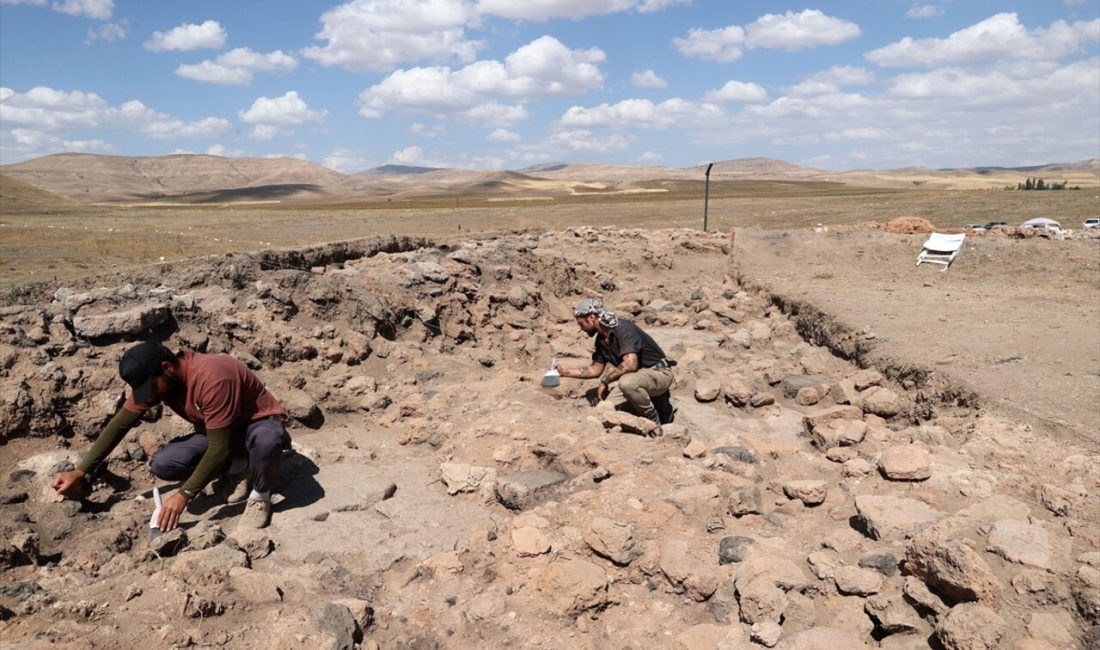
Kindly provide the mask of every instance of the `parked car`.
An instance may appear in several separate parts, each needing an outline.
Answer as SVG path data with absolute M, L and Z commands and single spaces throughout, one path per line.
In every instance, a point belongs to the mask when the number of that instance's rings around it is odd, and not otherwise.
M 1004 221 L 990 221 L 984 225 L 984 230 L 993 230 L 997 228 L 1007 227 L 1008 223 Z
M 1062 229 L 1060 223 L 1050 218 L 1038 217 L 1023 222 L 1020 226 L 1020 230 L 1046 230 L 1056 232 L 1060 232 Z
M 1089 217 L 1084 220 L 1082 225 L 1084 229 L 1100 228 L 1100 217 Z

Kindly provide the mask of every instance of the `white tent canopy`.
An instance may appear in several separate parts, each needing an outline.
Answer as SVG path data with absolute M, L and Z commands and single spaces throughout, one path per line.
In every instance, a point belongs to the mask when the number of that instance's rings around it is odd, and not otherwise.
M 1052 219 L 1043 217 L 1036 218 L 1030 219 L 1021 224 L 1020 228 L 1045 228 L 1054 227 L 1061 229 L 1060 223 Z

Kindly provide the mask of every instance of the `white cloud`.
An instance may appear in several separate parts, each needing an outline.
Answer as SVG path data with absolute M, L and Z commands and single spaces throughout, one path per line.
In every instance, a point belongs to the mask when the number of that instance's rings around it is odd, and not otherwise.
M 518 134 L 503 128 L 498 128 L 488 135 L 487 138 L 489 141 L 502 142 L 515 142 L 521 140 L 521 138 Z
M 87 16 L 94 19 L 101 20 L 107 20 L 111 18 L 114 6 L 114 0 L 61 0 L 63 1 L 53 3 L 52 8 L 56 11 L 75 16 Z
M 167 139 L 179 137 L 213 137 L 227 132 L 232 125 L 224 118 L 209 117 L 192 122 L 187 122 L 163 113 L 158 112 L 148 107 L 138 100 L 132 100 L 123 104 L 117 109 L 111 109 L 111 119 L 119 124 L 136 130 L 150 137 L 161 139 Z
M 771 48 L 791 51 L 820 46 L 838 44 L 859 37 L 861 29 L 854 23 L 826 15 L 820 11 L 807 9 L 799 13 L 789 11 L 782 15 L 766 14 L 745 27 L 745 44 L 751 48 Z
M 488 102 L 468 109 L 462 113 L 465 118 L 475 122 L 486 124 L 511 124 L 528 118 L 529 114 L 522 105 L 507 105 L 496 102 Z
M 745 40 L 745 32 L 741 27 L 734 25 L 719 29 L 709 30 L 698 28 L 690 30 L 686 38 L 675 37 L 672 42 L 679 52 L 685 56 L 720 62 L 731 62 L 740 58 L 743 52 L 742 48 Z
M 440 125 L 427 126 L 427 125 L 421 123 L 412 123 L 409 128 L 410 132 L 423 137 L 429 138 L 433 138 L 443 134 L 445 129 Z
M 767 100 L 767 91 L 759 85 L 753 82 L 743 82 L 731 80 L 718 89 L 709 91 L 703 97 L 704 101 L 715 103 L 726 103 L 730 102 L 753 103 L 761 102 Z
M 632 74 L 631 79 L 632 84 L 638 87 L 649 88 L 655 88 L 662 89 L 667 87 L 667 81 L 659 76 L 651 69 L 643 71 L 636 71 Z
M 98 126 L 104 122 L 109 111 L 107 103 L 94 93 L 87 93 L 80 91 L 65 92 L 46 87 L 36 87 L 23 94 L 16 93 L 9 88 L 0 88 L 0 121 L 5 125 L 16 125 L 38 130 L 58 130 L 88 128 Z
M 693 0 L 643 0 L 636 9 L 641 13 L 649 13 L 663 10 L 671 6 L 678 5 L 690 5 Z
M 458 70 L 452 70 L 448 67 L 421 67 L 395 71 L 377 84 L 362 92 L 359 97 L 360 114 L 366 117 L 378 117 L 388 108 L 439 113 L 469 112 L 468 116 L 476 120 L 477 107 L 501 98 L 525 100 L 537 96 L 578 94 L 601 86 L 604 78 L 597 64 L 606 58 L 600 49 L 571 50 L 552 37 L 543 36 L 509 54 L 503 63 L 495 60 L 479 61 Z M 512 108 L 511 119 L 522 119 L 526 114 Z M 489 117 L 498 118 L 500 113 L 489 112 Z
M 361 71 L 385 71 L 393 69 L 398 63 L 425 60 L 441 61 L 453 58 L 463 62 L 472 61 L 484 43 L 466 38 L 465 27 L 476 19 L 472 4 L 463 0 L 355 0 L 325 12 L 320 19 L 323 26 L 316 38 L 328 41 L 325 45 L 306 47 L 301 54 L 326 66 L 338 66 Z
M 834 84 L 838 86 L 851 85 L 865 85 L 874 83 L 876 79 L 874 72 L 861 67 L 851 66 L 832 66 L 827 70 L 810 75 L 809 79 L 826 83 Z
M 366 169 L 369 165 L 368 161 L 357 152 L 349 149 L 337 149 L 321 160 L 324 166 L 342 173 L 349 173 Z
M 265 54 L 252 51 L 248 48 L 236 48 L 219 56 L 213 60 L 203 61 L 197 64 L 181 64 L 176 70 L 177 75 L 188 79 L 225 85 L 242 85 L 250 83 L 255 72 L 261 71 L 266 72 L 274 71 L 287 72 L 293 71 L 297 66 L 297 60 L 279 50 Z
M 661 154 L 649 151 L 647 151 L 639 156 L 638 161 L 644 163 L 649 164 L 662 162 L 664 158 Z
M 857 127 L 842 129 L 834 133 L 827 135 L 825 139 L 836 140 L 881 140 L 889 138 L 889 133 L 881 128 L 873 127 Z
M 243 149 L 234 149 L 228 148 L 222 144 L 215 144 L 207 148 L 206 155 L 226 157 L 240 157 L 244 155 Z
M 152 51 L 186 51 L 205 48 L 216 49 L 223 47 L 228 35 L 217 21 L 207 20 L 200 24 L 185 23 L 166 32 L 155 31 L 150 39 L 144 43 L 145 49 Z
M 99 40 L 107 42 L 112 42 L 124 39 L 127 35 L 127 25 L 125 21 L 121 23 L 107 22 L 96 28 L 90 28 L 87 33 L 85 43 L 90 43 Z
M 871 62 L 885 67 L 931 66 L 967 63 L 990 59 L 1041 61 L 1055 60 L 1078 51 L 1085 43 L 1100 41 L 1100 19 L 1087 22 L 1081 21 L 1069 24 L 1061 20 L 1055 22 L 1047 29 L 1028 30 L 1020 23 L 1016 13 L 1000 13 L 967 28 L 954 32 L 946 38 L 913 39 L 909 37 L 866 53 L 864 57 Z
M 46 6 L 46 0 L 0 0 L 0 4 L 6 4 L 19 5 L 24 4 L 36 6 Z
M 296 91 L 289 91 L 282 96 L 274 98 L 262 97 L 256 99 L 248 110 L 239 112 L 240 119 L 244 122 L 252 124 L 271 124 L 281 126 L 295 126 L 310 121 L 317 121 L 323 119 L 328 112 L 324 110 L 313 110 L 301 99 Z
M 216 135 L 227 131 L 231 125 L 223 118 L 209 117 L 192 122 L 187 122 L 149 108 L 137 100 L 131 100 L 116 108 L 110 106 L 96 94 L 73 91 L 68 93 L 45 87 L 36 87 L 24 94 L 16 93 L 8 88 L 0 88 L 0 122 L 41 131 L 59 131 L 95 128 L 120 128 L 137 131 L 151 137 L 160 139 L 176 137 L 200 137 Z
M 919 5 L 915 4 L 905 13 L 905 18 L 916 19 L 935 17 L 944 15 L 944 7 L 933 4 L 923 4 Z
M 707 124 L 724 116 L 723 110 L 713 104 L 692 102 L 679 98 L 673 98 L 656 104 L 646 99 L 627 99 L 614 104 L 605 103 L 589 108 L 574 106 L 568 109 L 558 121 L 564 127 L 603 128 L 641 127 L 662 129 L 686 123 Z
M 397 151 L 391 156 L 390 162 L 398 164 L 409 165 L 413 165 L 421 162 L 423 153 L 422 149 L 418 146 L 412 145 Z
M 854 23 L 826 15 L 820 11 L 807 9 L 799 13 L 789 11 L 782 15 L 766 14 L 744 27 L 734 25 L 712 30 L 698 28 L 690 30 L 686 38 L 673 38 L 673 45 L 685 56 L 721 62 L 731 62 L 741 58 L 744 49 L 768 48 L 792 51 L 824 45 L 838 44 L 856 38 L 861 32 L 859 27 Z
M 595 136 L 590 130 L 578 129 L 557 132 L 550 136 L 541 146 L 556 150 L 563 150 L 571 152 L 602 153 L 627 149 L 633 141 L 631 137 L 621 134 L 610 134 L 602 136 Z

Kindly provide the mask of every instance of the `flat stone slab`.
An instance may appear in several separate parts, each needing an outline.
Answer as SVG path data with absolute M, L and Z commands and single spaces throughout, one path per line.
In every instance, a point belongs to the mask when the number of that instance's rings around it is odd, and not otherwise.
M 531 470 L 516 473 L 502 478 L 496 484 L 496 496 L 501 503 L 510 509 L 519 510 L 532 505 L 538 495 L 553 486 L 566 480 L 567 476 L 561 473 L 542 470 Z
M 903 538 L 943 518 L 943 513 L 918 500 L 901 497 L 869 495 L 856 496 L 855 504 L 859 521 L 872 539 L 879 540 L 894 538 Z

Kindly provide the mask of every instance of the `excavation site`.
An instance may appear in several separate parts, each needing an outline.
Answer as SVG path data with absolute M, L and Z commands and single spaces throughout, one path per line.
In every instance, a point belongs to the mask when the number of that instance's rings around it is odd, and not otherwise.
M 1100 647 L 1100 451 L 1096 436 L 1096 257 L 1100 240 L 1058 241 L 973 237 L 949 273 L 912 265 L 924 236 L 889 233 L 878 227 L 723 232 L 578 226 L 423 238 L 386 236 L 256 253 L 222 253 L 40 286 L 0 307 L 0 645 L 4 648 L 555 648 L 700 650 L 917 648 L 1051 650 Z M 268 528 L 239 529 L 244 504 L 227 504 L 212 487 L 188 503 L 178 528 L 152 538 L 153 490 L 169 496 L 180 484 L 154 479 L 149 460 L 168 441 L 192 432 L 189 424 L 166 408 L 152 408 L 114 451 L 87 493 L 67 500 L 50 488 L 53 475 L 74 468 L 127 396 L 118 361 L 128 348 L 148 339 L 178 350 L 229 355 L 254 370 L 289 413 L 290 448 L 283 451 Z M 572 369 L 592 363 L 593 341 L 578 326 L 573 307 L 584 298 L 600 298 L 608 311 L 643 328 L 675 363 L 671 421 L 661 425 L 594 399 L 596 379 L 543 382 L 553 362 Z M 1047 299 L 1070 301 L 1060 343 L 1080 351 L 1059 367 L 1037 367 L 1040 325 L 1016 322 L 1019 338 L 992 334 L 1014 318 L 998 316 L 997 301 L 1039 283 L 996 266 L 1025 259 L 1089 271 L 1028 303 L 1040 314 Z

